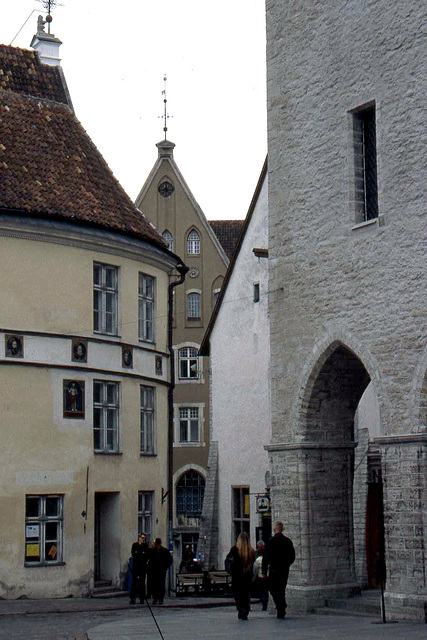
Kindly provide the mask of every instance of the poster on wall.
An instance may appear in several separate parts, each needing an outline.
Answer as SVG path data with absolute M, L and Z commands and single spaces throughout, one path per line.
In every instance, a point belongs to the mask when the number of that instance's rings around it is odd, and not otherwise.
M 65 418 L 84 419 L 85 415 L 85 382 L 76 380 L 63 380 L 63 417 Z
M 28 543 L 26 545 L 26 557 L 29 558 L 33 558 L 37 557 L 37 559 L 40 555 L 40 544 Z
M 37 525 L 26 525 L 26 538 L 29 539 L 39 538 L 40 525 L 35 524 Z

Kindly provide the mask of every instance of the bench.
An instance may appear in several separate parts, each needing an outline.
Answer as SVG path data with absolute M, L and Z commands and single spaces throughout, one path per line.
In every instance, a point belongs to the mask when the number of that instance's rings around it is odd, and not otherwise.
M 211 590 L 214 594 L 223 594 L 231 592 L 231 585 L 232 583 L 231 579 L 231 575 L 224 571 L 209 571 L 209 578 Z
M 186 595 L 193 594 L 200 594 L 203 592 L 204 574 L 202 573 L 176 573 L 176 594 Z

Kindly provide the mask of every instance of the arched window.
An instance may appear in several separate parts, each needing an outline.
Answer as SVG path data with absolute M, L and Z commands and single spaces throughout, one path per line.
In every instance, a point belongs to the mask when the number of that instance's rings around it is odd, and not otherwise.
M 176 486 L 176 508 L 177 514 L 183 514 L 195 517 L 201 515 L 202 510 L 205 486 L 205 480 L 196 470 L 190 470 L 181 476 Z
M 196 230 L 193 229 L 188 235 L 187 240 L 187 253 L 190 254 L 200 254 L 200 237 Z
M 173 251 L 173 237 L 171 233 L 167 230 L 165 230 L 162 235 L 164 237 L 163 238 L 167 244 L 168 249 L 171 251 Z
M 201 317 L 201 297 L 200 293 L 189 293 L 187 297 L 187 318 L 200 319 Z
M 184 347 L 179 350 L 178 354 L 179 364 L 179 379 L 194 379 L 198 377 L 198 350 L 193 347 Z

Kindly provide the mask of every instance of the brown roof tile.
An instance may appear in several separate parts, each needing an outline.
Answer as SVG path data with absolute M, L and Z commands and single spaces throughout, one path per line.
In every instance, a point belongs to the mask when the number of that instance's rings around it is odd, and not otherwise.
M 135 206 L 114 177 L 105 161 L 67 104 L 66 94 L 59 75 L 54 68 L 40 63 L 35 53 L 10 47 L 0 46 L 0 179 L 1 185 L 0 210 L 16 210 L 33 215 L 51 216 L 137 236 L 164 247 L 164 240 Z
M 231 259 L 235 249 L 242 229 L 244 224 L 244 220 L 220 220 L 216 221 L 208 221 L 211 227 L 218 239 L 228 258 Z

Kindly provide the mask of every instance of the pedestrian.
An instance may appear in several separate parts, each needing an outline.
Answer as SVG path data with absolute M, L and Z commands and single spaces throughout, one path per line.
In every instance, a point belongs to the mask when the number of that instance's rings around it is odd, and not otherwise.
M 255 589 L 260 598 L 262 605 L 262 610 L 266 611 L 268 606 L 268 602 L 269 596 L 267 575 L 263 571 L 262 564 L 263 558 L 265 551 L 265 544 L 262 540 L 257 543 L 257 557 L 254 564 L 254 583 Z
M 277 618 L 284 618 L 286 613 L 287 604 L 285 594 L 289 573 L 289 569 L 295 559 L 295 551 L 292 541 L 287 537 L 283 535 L 283 523 L 279 521 L 274 523 L 273 531 L 274 535 L 270 539 L 268 543 L 263 557 L 262 566 L 264 574 L 268 576 L 269 589 L 275 604 L 277 612 Z
M 242 532 L 238 537 L 236 545 L 232 547 L 227 555 L 225 562 L 226 570 L 231 574 L 232 580 L 232 589 L 237 611 L 238 611 L 238 618 L 242 620 L 247 620 L 250 606 L 250 592 L 252 583 L 253 571 L 253 567 L 255 556 L 254 550 L 250 544 L 248 533 Z
M 162 606 L 165 596 L 165 583 L 167 570 L 168 570 L 172 563 L 172 557 L 170 552 L 164 547 L 162 545 L 160 538 L 156 538 L 154 547 L 149 550 L 148 571 L 151 594 L 153 599 L 152 604 L 157 604 L 157 602 Z
M 146 582 L 147 566 L 149 549 L 146 540 L 145 534 L 141 533 L 138 536 L 138 541 L 132 545 L 131 551 L 132 561 L 132 582 L 130 594 L 130 604 L 135 604 L 137 594 L 139 597 L 140 603 L 142 604 L 146 596 Z

